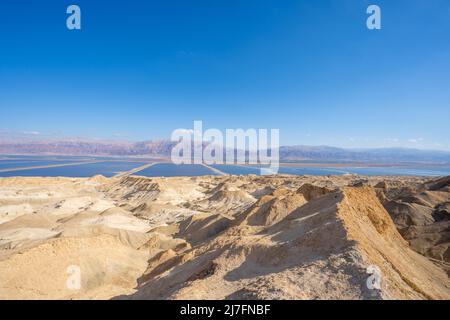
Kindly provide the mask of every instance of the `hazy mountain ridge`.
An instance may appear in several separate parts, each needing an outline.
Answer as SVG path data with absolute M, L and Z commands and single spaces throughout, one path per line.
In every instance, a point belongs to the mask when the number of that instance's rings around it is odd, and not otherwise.
M 450 152 L 433 150 L 426 150 L 402 148 L 387 148 L 365 149 L 348 149 L 325 146 L 286 146 L 280 148 L 280 158 L 286 161 L 311 160 L 336 161 L 366 161 L 389 162 L 423 162 L 450 163 Z
M 144 156 L 149 155 L 163 157 L 169 157 L 172 149 L 177 143 L 167 140 L 144 141 L 138 142 L 94 141 L 81 140 L 65 140 L 61 141 L 28 141 L 24 142 L 12 141 L 0 141 L 0 154 L 49 154 L 72 155 L 111 156 Z M 348 149 L 326 146 L 308 146 L 301 145 L 297 146 L 284 146 L 280 147 L 280 159 L 287 162 L 292 161 L 333 161 L 356 162 L 354 161 L 368 162 L 372 161 L 381 162 L 416 162 L 439 163 L 450 163 L 450 152 L 445 151 L 398 148 L 358 149 Z
M 0 142 L 0 154 L 50 154 L 73 155 L 102 155 L 121 156 L 148 155 L 169 156 L 171 150 L 175 143 L 168 141 L 127 142 L 120 142 L 104 141 L 100 142 L 86 141 L 30 141 L 26 142 Z

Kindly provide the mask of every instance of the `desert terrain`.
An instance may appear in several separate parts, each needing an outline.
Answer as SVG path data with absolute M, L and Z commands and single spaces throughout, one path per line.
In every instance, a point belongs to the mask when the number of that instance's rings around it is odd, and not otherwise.
M 85 179 L 63 178 L 0 178 L 0 299 L 450 299 L 450 178 L 335 176 L 295 176 L 283 175 L 259 177 L 250 175 L 160 178 L 147 178 L 136 176 L 105 178 L 101 176 Z M 370 268 L 378 268 L 381 281 L 379 289 L 367 286 Z M 79 270 L 79 287 L 67 285 L 74 267 Z

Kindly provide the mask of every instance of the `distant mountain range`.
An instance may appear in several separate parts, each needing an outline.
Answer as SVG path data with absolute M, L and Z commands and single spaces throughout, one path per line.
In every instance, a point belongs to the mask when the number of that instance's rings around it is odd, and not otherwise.
M 166 140 L 135 142 L 97 141 L 80 140 L 42 141 L 35 140 L 23 142 L 17 141 L 8 141 L 4 139 L 0 141 L 0 154 L 11 154 L 74 155 L 97 156 L 144 156 L 169 157 L 172 149 L 177 143 Z M 282 146 L 280 149 L 280 159 L 285 162 L 307 161 L 336 162 L 367 162 L 396 163 L 400 162 L 431 163 L 450 163 L 450 152 L 400 148 L 358 149 L 348 149 L 325 146 Z
M 325 146 L 285 146 L 280 148 L 280 158 L 284 161 L 291 161 L 308 160 L 321 161 L 368 162 L 389 162 L 393 163 L 402 162 L 431 163 L 450 163 L 450 152 L 445 151 L 425 150 L 402 148 L 388 148 L 366 149 L 348 149 Z

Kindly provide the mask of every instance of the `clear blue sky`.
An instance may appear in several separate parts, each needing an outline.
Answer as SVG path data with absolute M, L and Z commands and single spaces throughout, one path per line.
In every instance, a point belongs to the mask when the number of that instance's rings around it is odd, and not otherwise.
M 191 128 L 194 120 L 202 120 L 207 128 L 279 128 L 282 144 L 322 144 L 349 147 L 401 146 L 450 150 L 450 2 L 446 0 L 292 0 L 176 0 L 121 1 L 63 0 L 1 0 L 0 8 L 0 132 L 135 140 L 167 138 L 175 128 Z M 366 9 L 369 4 L 378 4 L 382 10 L 382 31 L 369 31 L 366 27 Z M 82 31 L 69 31 L 66 27 L 66 7 L 71 4 L 80 5 L 82 12 Z

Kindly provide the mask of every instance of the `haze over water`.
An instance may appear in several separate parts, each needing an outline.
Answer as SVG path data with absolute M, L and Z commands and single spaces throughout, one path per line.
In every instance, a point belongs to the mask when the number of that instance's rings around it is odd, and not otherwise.
M 37 176 L 42 177 L 91 177 L 97 175 L 102 175 L 106 177 L 111 177 L 137 169 L 152 162 L 134 159 L 128 160 L 110 160 L 113 158 L 70 158 L 64 157 L 50 160 L 46 156 L 35 157 L 16 157 L 12 159 L 0 160 L 0 177 L 14 177 L 18 176 L 29 177 Z M 450 175 L 450 166 L 428 166 L 424 165 L 392 166 L 351 166 L 339 167 L 327 166 L 313 167 L 299 166 L 280 167 L 278 174 L 307 175 L 317 175 L 321 176 L 330 175 L 356 174 L 374 176 L 388 175 L 409 176 L 439 176 Z M 177 165 L 170 163 L 157 163 L 148 167 L 133 173 L 135 175 L 155 177 L 190 176 L 216 175 L 219 173 L 205 166 L 199 165 Z M 224 174 L 237 175 L 260 175 L 260 167 L 249 165 L 211 165 L 211 168 L 218 170 Z

